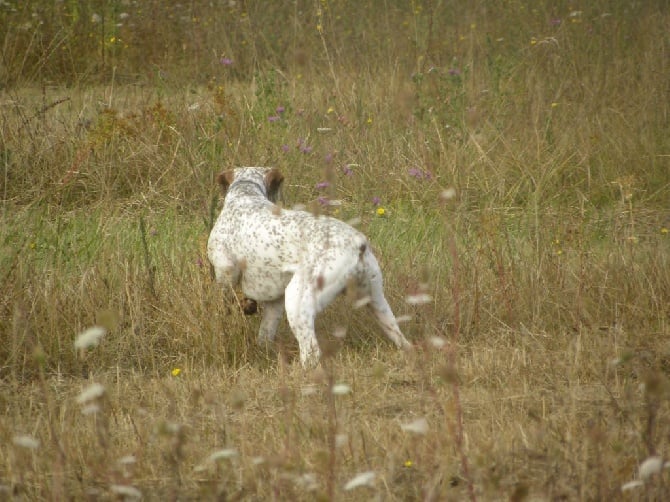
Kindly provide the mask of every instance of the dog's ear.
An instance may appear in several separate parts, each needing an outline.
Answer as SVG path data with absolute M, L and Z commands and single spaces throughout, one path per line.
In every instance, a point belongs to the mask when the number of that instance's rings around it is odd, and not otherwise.
M 234 170 L 228 170 L 219 174 L 216 179 L 217 183 L 221 188 L 224 194 L 228 188 L 232 184 L 234 177 Z
M 268 199 L 272 201 L 276 203 L 280 187 L 284 180 L 284 177 L 281 173 L 278 168 L 273 168 L 267 172 L 265 176 L 265 183 Z

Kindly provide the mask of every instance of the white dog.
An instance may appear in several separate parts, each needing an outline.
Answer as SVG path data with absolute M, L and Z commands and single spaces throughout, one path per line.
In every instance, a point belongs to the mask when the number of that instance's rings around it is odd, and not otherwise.
M 289 324 L 299 344 L 301 363 L 306 366 L 315 364 L 321 357 L 314 326 L 315 316 L 351 285 L 356 286 L 368 302 L 386 336 L 400 348 L 409 348 L 410 344 L 400 331 L 396 320 L 383 294 L 381 270 L 365 236 L 350 226 L 334 218 L 314 215 L 308 212 L 283 209 L 274 204 L 283 178 L 278 169 L 255 167 L 244 167 L 222 173 L 216 178 L 226 194 L 223 208 L 210 234 L 208 244 L 208 257 L 214 268 L 217 281 L 227 287 L 239 285 L 246 296 L 259 302 L 263 310 L 258 339 L 260 343 L 272 342 L 285 307 Z M 255 311 L 255 303 L 250 312 Z

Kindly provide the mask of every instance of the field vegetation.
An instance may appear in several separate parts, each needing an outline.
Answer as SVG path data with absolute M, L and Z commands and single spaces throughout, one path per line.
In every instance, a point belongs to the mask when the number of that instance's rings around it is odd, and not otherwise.
M 539 2 L 508 0 L 252 1 L 0 0 L 0 494 L 11 500 L 662 500 L 669 487 L 670 427 L 670 14 L 666 1 Z M 239 165 L 275 165 L 287 176 L 282 202 L 351 221 L 369 236 L 384 271 L 386 294 L 415 350 L 402 354 L 384 339 L 365 309 L 355 309 L 344 297 L 318 318 L 318 332 L 326 354 L 320 367 L 305 371 L 296 359 L 297 344 L 283 321 L 275 351 L 255 346 L 259 316 L 245 317 L 212 280 L 204 246 L 222 198 L 213 180 L 220 171 Z

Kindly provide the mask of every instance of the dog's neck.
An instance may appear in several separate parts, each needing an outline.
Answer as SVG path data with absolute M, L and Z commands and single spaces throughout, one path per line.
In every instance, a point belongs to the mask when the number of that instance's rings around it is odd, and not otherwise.
M 241 179 L 234 180 L 228 189 L 228 194 L 232 195 L 234 189 L 234 193 L 247 196 L 261 196 L 266 199 L 268 199 L 265 187 L 263 184 L 253 180 L 243 178 Z

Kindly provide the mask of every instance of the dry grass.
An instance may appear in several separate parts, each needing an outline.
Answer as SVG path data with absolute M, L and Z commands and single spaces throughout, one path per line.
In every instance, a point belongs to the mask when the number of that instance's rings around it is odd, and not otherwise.
M 156 6 L 150 16 L 138 2 L 4 2 L 0 11 L 6 30 L 0 66 L 0 492 L 18 500 L 62 499 L 287 500 L 539 500 L 662 499 L 669 480 L 662 466 L 668 458 L 670 337 L 670 159 L 667 8 L 663 2 L 613 5 L 599 0 L 583 11 L 506 2 L 383 4 L 326 0 L 276 7 L 260 1 Z M 285 203 L 320 207 L 327 198 L 342 202 L 327 209 L 343 220 L 358 218 L 384 268 L 387 295 L 416 350 L 402 355 L 383 340 L 368 316 L 341 299 L 317 321 L 327 357 L 319 369 L 305 372 L 295 361 L 297 347 L 284 321 L 276 351 L 266 352 L 253 344 L 259 320 L 227 308 L 211 279 L 203 246 L 218 204 L 214 174 L 234 165 L 274 165 L 286 174 Z M 77 335 L 96 324 L 106 331 L 96 347 L 74 348 Z M 404 300 L 415 293 L 428 293 L 431 302 L 412 306 Z M 342 326 L 349 332 L 344 342 L 331 335 Z M 644 481 L 622 492 L 625 482 Z

